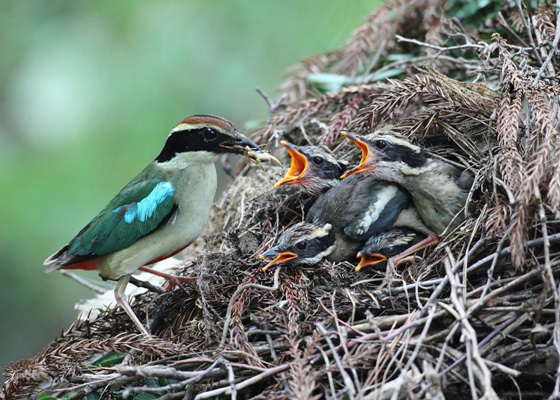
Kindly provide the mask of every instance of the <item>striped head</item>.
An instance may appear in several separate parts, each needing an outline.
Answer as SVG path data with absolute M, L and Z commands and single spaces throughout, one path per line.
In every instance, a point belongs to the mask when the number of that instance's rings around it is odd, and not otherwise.
M 309 265 L 318 263 L 329 255 L 333 251 L 335 244 L 335 235 L 332 229 L 332 225 L 319 222 L 313 223 L 301 222 L 286 230 L 282 236 L 278 239 L 278 244 L 267 251 L 260 256 L 262 258 L 269 256 L 275 256 L 275 258 L 262 269 L 266 270 L 273 265 L 280 264 L 292 265 L 297 264 L 305 264 Z
M 249 150 L 260 151 L 259 147 L 249 139 L 243 135 L 239 133 L 231 122 L 221 117 L 210 115 L 200 114 L 191 116 L 185 119 L 174 128 L 171 131 L 162 150 L 156 159 L 157 162 L 162 163 L 171 161 L 176 155 L 188 152 L 205 152 L 217 154 L 227 153 L 242 154 L 246 154 Z
M 370 238 L 362 249 L 356 256 L 361 259 L 354 271 L 358 272 L 364 267 L 378 264 L 387 261 L 387 259 L 397 255 L 403 252 L 410 247 L 424 239 L 427 236 L 408 228 L 393 228 L 393 229 L 382 232 Z
M 424 149 L 411 143 L 404 137 L 388 133 L 379 133 L 366 136 L 355 135 L 350 133 L 342 132 L 342 134 L 354 142 L 362 150 L 362 157 L 358 166 L 344 174 L 343 178 L 356 173 L 369 172 L 373 174 L 380 179 L 395 182 L 400 182 L 402 177 L 418 175 L 423 172 L 428 161 Z
M 284 177 L 273 186 L 277 187 L 288 184 L 297 184 L 306 192 L 311 195 L 318 195 L 322 193 L 335 185 L 340 181 L 340 177 L 345 171 L 347 167 L 346 162 L 337 160 L 332 152 L 326 146 L 297 146 L 286 141 L 281 141 L 288 151 L 291 157 L 291 164 L 289 170 Z

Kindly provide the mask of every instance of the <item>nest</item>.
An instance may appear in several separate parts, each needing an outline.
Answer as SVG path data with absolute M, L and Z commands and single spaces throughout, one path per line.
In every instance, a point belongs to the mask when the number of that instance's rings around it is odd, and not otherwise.
M 456 1 L 444 12 L 434 0 L 403 0 L 378 9 L 352 33 L 343 49 L 307 59 L 292 69 L 279 102 L 271 104 L 270 118 L 253 138 L 286 159 L 278 144 L 281 138 L 297 144 L 326 144 L 340 157 L 357 164 L 358 150 L 338 136 L 341 128 L 362 134 L 388 128 L 427 148 L 429 153 L 477 174 L 467 204 L 472 213 L 459 228 L 445 236 L 439 246 L 425 253 L 422 260 L 405 266 L 389 277 L 377 271 L 354 272 L 354 264 L 322 262 L 311 268 L 278 268 L 263 273 L 259 257 L 289 225 L 301 221 L 313 200 L 289 186 L 273 190 L 273 183 L 283 174 L 279 167 L 266 166 L 264 171 L 242 161 L 237 175 L 211 216 L 213 234 L 202 238 L 186 260 L 184 274 L 193 273 L 197 281 L 163 294 L 146 293 L 134 298 L 133 308 L 142 321 L 149 315 L 153 337 L 141 337 L 120 307 L 103 311 L 94 321 L 76 322 L 37 357 L 10 365 L 1 398 L 30 398 L 40 393 L 72 399 L 98 395 L 108 399 L 123 398 L 198 399 L 236 397 L 271 399 L 298 398 L 443 398 L 449 396 L 480 398 L 560 398 L 560 322 L 558 278 L 560 274 L 560 162 L 558 55 L 560 28 L 558 10 L 545 4 L 534 9 L 492 3 L 467 15 Z

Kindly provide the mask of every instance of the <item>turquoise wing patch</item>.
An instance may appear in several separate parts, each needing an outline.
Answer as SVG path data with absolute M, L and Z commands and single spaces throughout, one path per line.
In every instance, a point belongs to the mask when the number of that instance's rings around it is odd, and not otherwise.
M 168 198 L 173 196 L 174 188 L 170 182 L 159 182 L 152 190 L 149 195 L 139 202 L 136 202 L 129 205 L 124 205 L 112 211 L 117 214 L 121 209 L 125 208 L 124 221 L 130 224 L 137 220 L 141 222 L 144 222 L 157 212 L 158 207 Z
M 118 251 L 128 247 L 141 238 L 151 233 L 167 222 L 177 210 L 174 195 L 175 190 L 172 184 L 167 181 L 160 182 L 152 181 L 132 181 L 108 204 L 106 208 L 87 225 L 69 244 L 67 254 L 78 259 L 85 259 Z

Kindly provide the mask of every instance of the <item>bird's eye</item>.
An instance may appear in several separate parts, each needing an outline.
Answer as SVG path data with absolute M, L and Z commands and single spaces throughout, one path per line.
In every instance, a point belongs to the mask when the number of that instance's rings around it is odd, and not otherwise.
M 322 164 L 324 160 L 323 158 L 319 156 L 314 156 L 312 160 L 314 164 L 318 165 Z
M 376 142 L 376 147 L 380 149 L 382 149 L 386 147 L 387 146 L 387 142 L 383 140 L 380 140 Z
M 390 256 L 391 255 L 395 254 L 397 249 L 396 248 L 395 246 L 392 246 L 388 248 L 387 252 Z
M 303 241 L 301 242 L 296 243 L 295 247 L 299 250 L 304 250 L 307 246 L 307 242 Z
M 208 141 L 212 141 L 216 139 L 218 134 L 217 133 L 214 129 L 208 128 L 204 128 L 203 132 L 204 138 Z

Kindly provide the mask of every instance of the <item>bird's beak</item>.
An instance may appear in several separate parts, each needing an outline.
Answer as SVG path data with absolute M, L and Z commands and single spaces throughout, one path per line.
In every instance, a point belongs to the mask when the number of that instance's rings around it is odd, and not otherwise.
M 377 253 L 376 253 L 369 255 L 362 255 L 364 254 L 358 252 L 357 257 L 361 258 L 360 263 L 355 267 L 355 271 L 358 272 L 364 267 L 374 265 L 387 260 L 387 259 L 384 255 Z
M 260 147 L 248 138 L 237 132 L 231 141 L 226 141 L 219 144 L 222 147 L 226 149 L 231 153 L 243 155 L 252 160 L 259 165 L 263 162 L 273 162 L 280 166 L 282 166 L 279 160 L 278 160 L 268 152 L 263 151 Z
M 342 131 L 341 134 L 347 137 L 351 140 L 361 149 L 362 153 L 362 157 L 360 162 L 358 166 L 350 170 L 341 176 L 341 180 L 351 175 L 356 173 L 360 173 L 369 171 L 373 169 L 373 167 L 367 165 L 370 155 L 368 144 L 362 140 L 356 135 L 346 132 Z
M 229 152 L 238 154 L 245 155 L 253 151 L 262 152 L 261 148 L 247 137 L 243 135 L 238 132 L 236 132 L 230 139 L 219 144 L 219 146 L 229 150 Z
M 287 150 L 291 157 L 291 164 L 289 169 L 285 176 L 273 186 L 278 187 L 287 184 L 295 184 L 301 182 L 303 177 L 307 171 L 308 165 L 307 158 L 300 152 L 298 150 L 297 146 L 285 141 L 281 141 L 281 144 L 285 146 Z
M 272 266 L 276 264 L 281 264 L 285 263 L 290 260 L 297 258 L 298 256 L 297 254 L 289 252 L 279 252 L 276 246 L 261 254 L 260 258 L 271 256 L 276 256 L 276 258 L 270 262 L 264 267 L 261 269 L 264 271 L 268 270 Z

